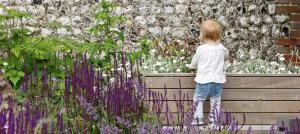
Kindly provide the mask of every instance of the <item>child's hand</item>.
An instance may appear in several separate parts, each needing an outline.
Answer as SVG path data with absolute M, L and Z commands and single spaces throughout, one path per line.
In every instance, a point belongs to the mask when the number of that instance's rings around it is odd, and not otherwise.
M 187 67 L 191 69 L 194 69 L 191 64 L 186 64 L 186 68 Z

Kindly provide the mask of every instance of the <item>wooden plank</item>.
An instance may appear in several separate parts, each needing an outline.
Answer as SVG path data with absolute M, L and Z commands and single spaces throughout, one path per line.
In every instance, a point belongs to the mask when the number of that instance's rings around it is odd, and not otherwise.
M 244 121 L 243 116 L 245 114 L 246 120 L 245 124 L 250 125 L 269 125 L 276 124 L 276 121 L 278 117 L 294 117 L 295 119 L 300 116 L 300 113 L 233 113 L 230 115 L 235 118 L 235 120 L 241 123 Z M 175 113 L 170 113 L 173 117 L 174 121 L 172 122 L 177 123 L 179 123 L 178 120 L 179 117 L 182 121 L 181 116 L 183 114 Z M 206 121 L 208 117 L 208 113 L 205 113 L 204 115 L 205 119 Z M 165 113 L 161 113 L 162 117 L 164 117 Z M 224 117 L 224 121 L 226 120 L 225 115 L 222 117 Z M 165 119 L 164 124 L 167 124 L 166 120 Z
M 227 77 L 227 82 L 224 87 L 225 88 L 300 88 L 300 77 L 288 77 L 284 76 L 264 77 L 260 77 L 250 76 L 248 77 Z M 154 88 L 164 88 L 164 85 L 166 85 L 166 88 L 178 88 L 180 87 L 179 82 L 180 79 L 181 83 L 181 87 L 184 88 L 195 88 L 195 86 L 194 77 L 189 77 L 185 76 L 179 77 L 154 77 L 150 76 L 152 77 L 145 77 L 146 81 L 146 86 L 151 89 Z
M 222 96 L 222 100 L 228 101 L 229 100 L 251 100 L 255 101 L 259 99 L 264 100 L 300 100 L 300 89 L 224 89 Z M 180 98 L 180 90 L 181 92 L 181 98 L 185 100 L 192 100 L 193 98 L 194 93 L 195 89 L 167 89 L 167 96 L 168 100 L 175 100 L 175 95 L 177 100 Z M 159 93 L 164 94 L 164 89 L 153 89 L 150 91 Z M 182 97 L 185 96 L 185 98 Z
M 225 111 L 233 112 L 234 113 L 256 112 L 263 112 L 282 113 L 288 113 L 292 112 L 297 113 L 299 112 L 300 105 L 300 101 L 222 101 L 221 108 Z M 168 104 L 169 112 L 178 112 L 177 108 L 180 106 L 176 105 L 179 101 L 163 101 L 163 106 L 160 107 L 162 112 L 166 112 L 166 103 Z M 184 108 L 184 111 L 189 111 L 190 107 L 191 107 L 192 101 L 182 101 L 182 104 Z M 210 105 L 208 101 L 207 100 L 204 104 L 204 112 L 209 112 L 209 105 Z M 150 102 L 150 108 L 152 111 L 153 104 L 154 103 Z
M 209 129 L 207 125 L 205 126 L 199 126 L 201 127 L 194 126 L 194 131 L 188 130 L 187 131 L 185 125 L 182 129 L 181 131 L 180 126 L 163 126 L 164 128 L 168 128 L 174 130 L 176 134 L 217 134 L 218 132 L 218 130 L 212 131 Z M 254 125 L 256 126 L 250 125 L 244 125 L 243 127 L 240 125 L 236 126 L 239 128 L 241 128 L 242 129 L 238 131 L 237 134 L 249 134 L 248 131 L 249 127 L 253 128 L 251 132 L 254 134 L 269 134 L 269 131 L 271 127 L 270 125 L 264 126 L 266 125 Z M 222 133 L 223 132 L 224 134 L 224 131 L 220 132 Z M 261 129 L 263 130 L 260 130 Z M 182 131 L 183 130 L 185 131 Z
M 250 74 L 252 73 L 246 74 L 229 73 L 226 73 L 226 76 L 231 77 L 300 77 L 300 74 Z M 148 77 L 195 77 L 196 74 L 194 73 L 152 73 L 150 74 L 146 74 L 143 76 Z
M 267 130 L 255 130 L 250 132 L 254 133 L 252 134 L 269 134 L 269 131 Z M 246 131 L 248 130 L 242 130 L 244 131 L 240 131 L 239 134 L 250 134 Z

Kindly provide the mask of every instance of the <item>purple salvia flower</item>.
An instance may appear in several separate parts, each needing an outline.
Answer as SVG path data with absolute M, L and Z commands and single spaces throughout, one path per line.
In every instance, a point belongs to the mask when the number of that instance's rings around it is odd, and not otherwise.
M 297 130 L 298 133 L 300 133 L 300 126 L 298 117 L 296 117 Z
M 77 77 L 78 73 L 77 70 L 78 72 L 77 67 L 77 62 L 75 61 L 73 70 L 72 79 L 72 94 L 73 98 L 75 98 L 77 94 L 78 91 L 77 86 L 78 82 L 77 84 Z
M 234 122 L 232 122 L 230 127 L 228 131 L 230 134 L 234 134 L 236 130 L 236 123 Z
M 100 128 L 100 130 L 101 134 L 113 134 L 111 133 L 115 134 L 119 134 L 123 131 L 114 126 L 102 125 Z
M 0 112 L 0 132 L 4 132 L 5 133 L 7 129 L 7 127 L 6 123 L 7 123 L 6 113 L 4 110 Z
M 286 127 L 285 126 L 284 133 L 285 134 L 289 134 L 289 129 Z
M 90 116 L 94 119 L 92 120 L 97 120 L 98 118 L 99 117 L 95 114 L 96 112 L 90 102 L 89 104 L 84 97 L 78 96 L 76 97 L 79 102 L 80 106 L 84 109 L 85 109 L 85 110 L 89 115 Z
M 270 130 L 269 129 L 269 134 L 275 134 L 276 133 L 276 129 L 274 124 L 272 124 Z
M 15 132 L 16 133 L 18 134 L 19 133 L 20 123 L 20 111 L 17 118 L 16 116 L 15 123 L 16 121 L 15 125 L 16 126 L 15 129 L 16 127 Z
M 132 126 L 130 122 L 130 121 L 124 119 L 120 117 L 116 117 L 117 122 L 122 125 L 126 127 L 126 128 L 130 128 Z
M 69 100 L 70 88 L 70 77 L 68 73 L 66 73 L 65 76 L 65 84 L 64 97 L 66 104 Z
M 163 127 L 162 129 L 161 127 L 160 134 L 175 134 L 176 133 L 172 128 L 168 127 Z
M 25 116 L 24 114 L 25 118 L 25 125 L 24 123 L 25 127 L 24 125 L 25 131 L 26 132 L 28 132 L 28 130 L 30 119 L 30 107 L 29 103 L 26 103 L 25 106 Z
M 20 123 L 19 125 L 20 129 L 19 127 L 20 134 L 24 134 L 25 133 L 24 128 L 24 112 L 22 111 L 19 112 L 19 117 L 20 117 L 19 119 Z
M 199 101 L 195 101 L 195 103 L 194 101 L 190 109 L 187 113 L 186 115 L 185 113 L 184 124 L 185 126 L 190 127 L 191 127 L 191 123 L 194 117 L 193 118 L 194 113 L 196 110 L 197 104 L 198 106 Z
M 64 134 L 65 132 L 64 128 L 63 119 L 62 115 L 59 114 L 57 120 L 57 122 L 58 126 L 57 126 L 60 132 L 60 133 Z
M 252 129 L 252 127 L 250 126 L 247 131 L 247 134 L 253 134 Z
M 14 105 L 13 100 L 10 96 L 8 99 L 9 106 L 9 110 L 8 125 L 8 134 L 14 134 L 15 130 L 15 126 L 14 119 L 15 121 L 14 112 Z

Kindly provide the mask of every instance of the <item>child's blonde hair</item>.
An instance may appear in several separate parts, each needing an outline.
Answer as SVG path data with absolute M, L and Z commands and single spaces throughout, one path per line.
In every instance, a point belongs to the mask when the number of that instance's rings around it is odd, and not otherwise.
M 210 40 L 212 41 L 219 42 L 221 39 L 221 28 L 220 24 L 216 21 L 212 19 L 211 19 L 204 21 L 201 25 L 200 29 L 201 31 L 200 40 L 204 42 L 205 43 Z

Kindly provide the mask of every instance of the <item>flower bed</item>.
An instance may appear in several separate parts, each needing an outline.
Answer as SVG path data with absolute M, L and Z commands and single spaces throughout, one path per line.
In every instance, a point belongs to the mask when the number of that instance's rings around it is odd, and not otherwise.
M 225 85 L 222 97 L 222 109 L 230 112 L 235 116 L 237 120 L 242 121 L 245 114 L 246 118 L 246 124 L 255 125 L 268 125 L 275 124 L 278 117 L 286 116 L 299 117 L 300 97 L 300 74 L 231 74 L 227 74 L 227 82 Z M 170 111 L 174 113 L 174 116 L 180 115 L 181 113 L 177 111 L 176 106 L 179 101 L 185 105 L 184 110 L 186 110 L 191 104 L 195 88 L 194 78 L 195 74 L 183 73 L 167 73 L 165 74 L 146 74 L 145 77 L 147 88 L 154 92 L 158 92 L 166 96 L 165 101 L 169 103 Z M 209 112 L 209 102 L 205 102 L 205 113 Z

